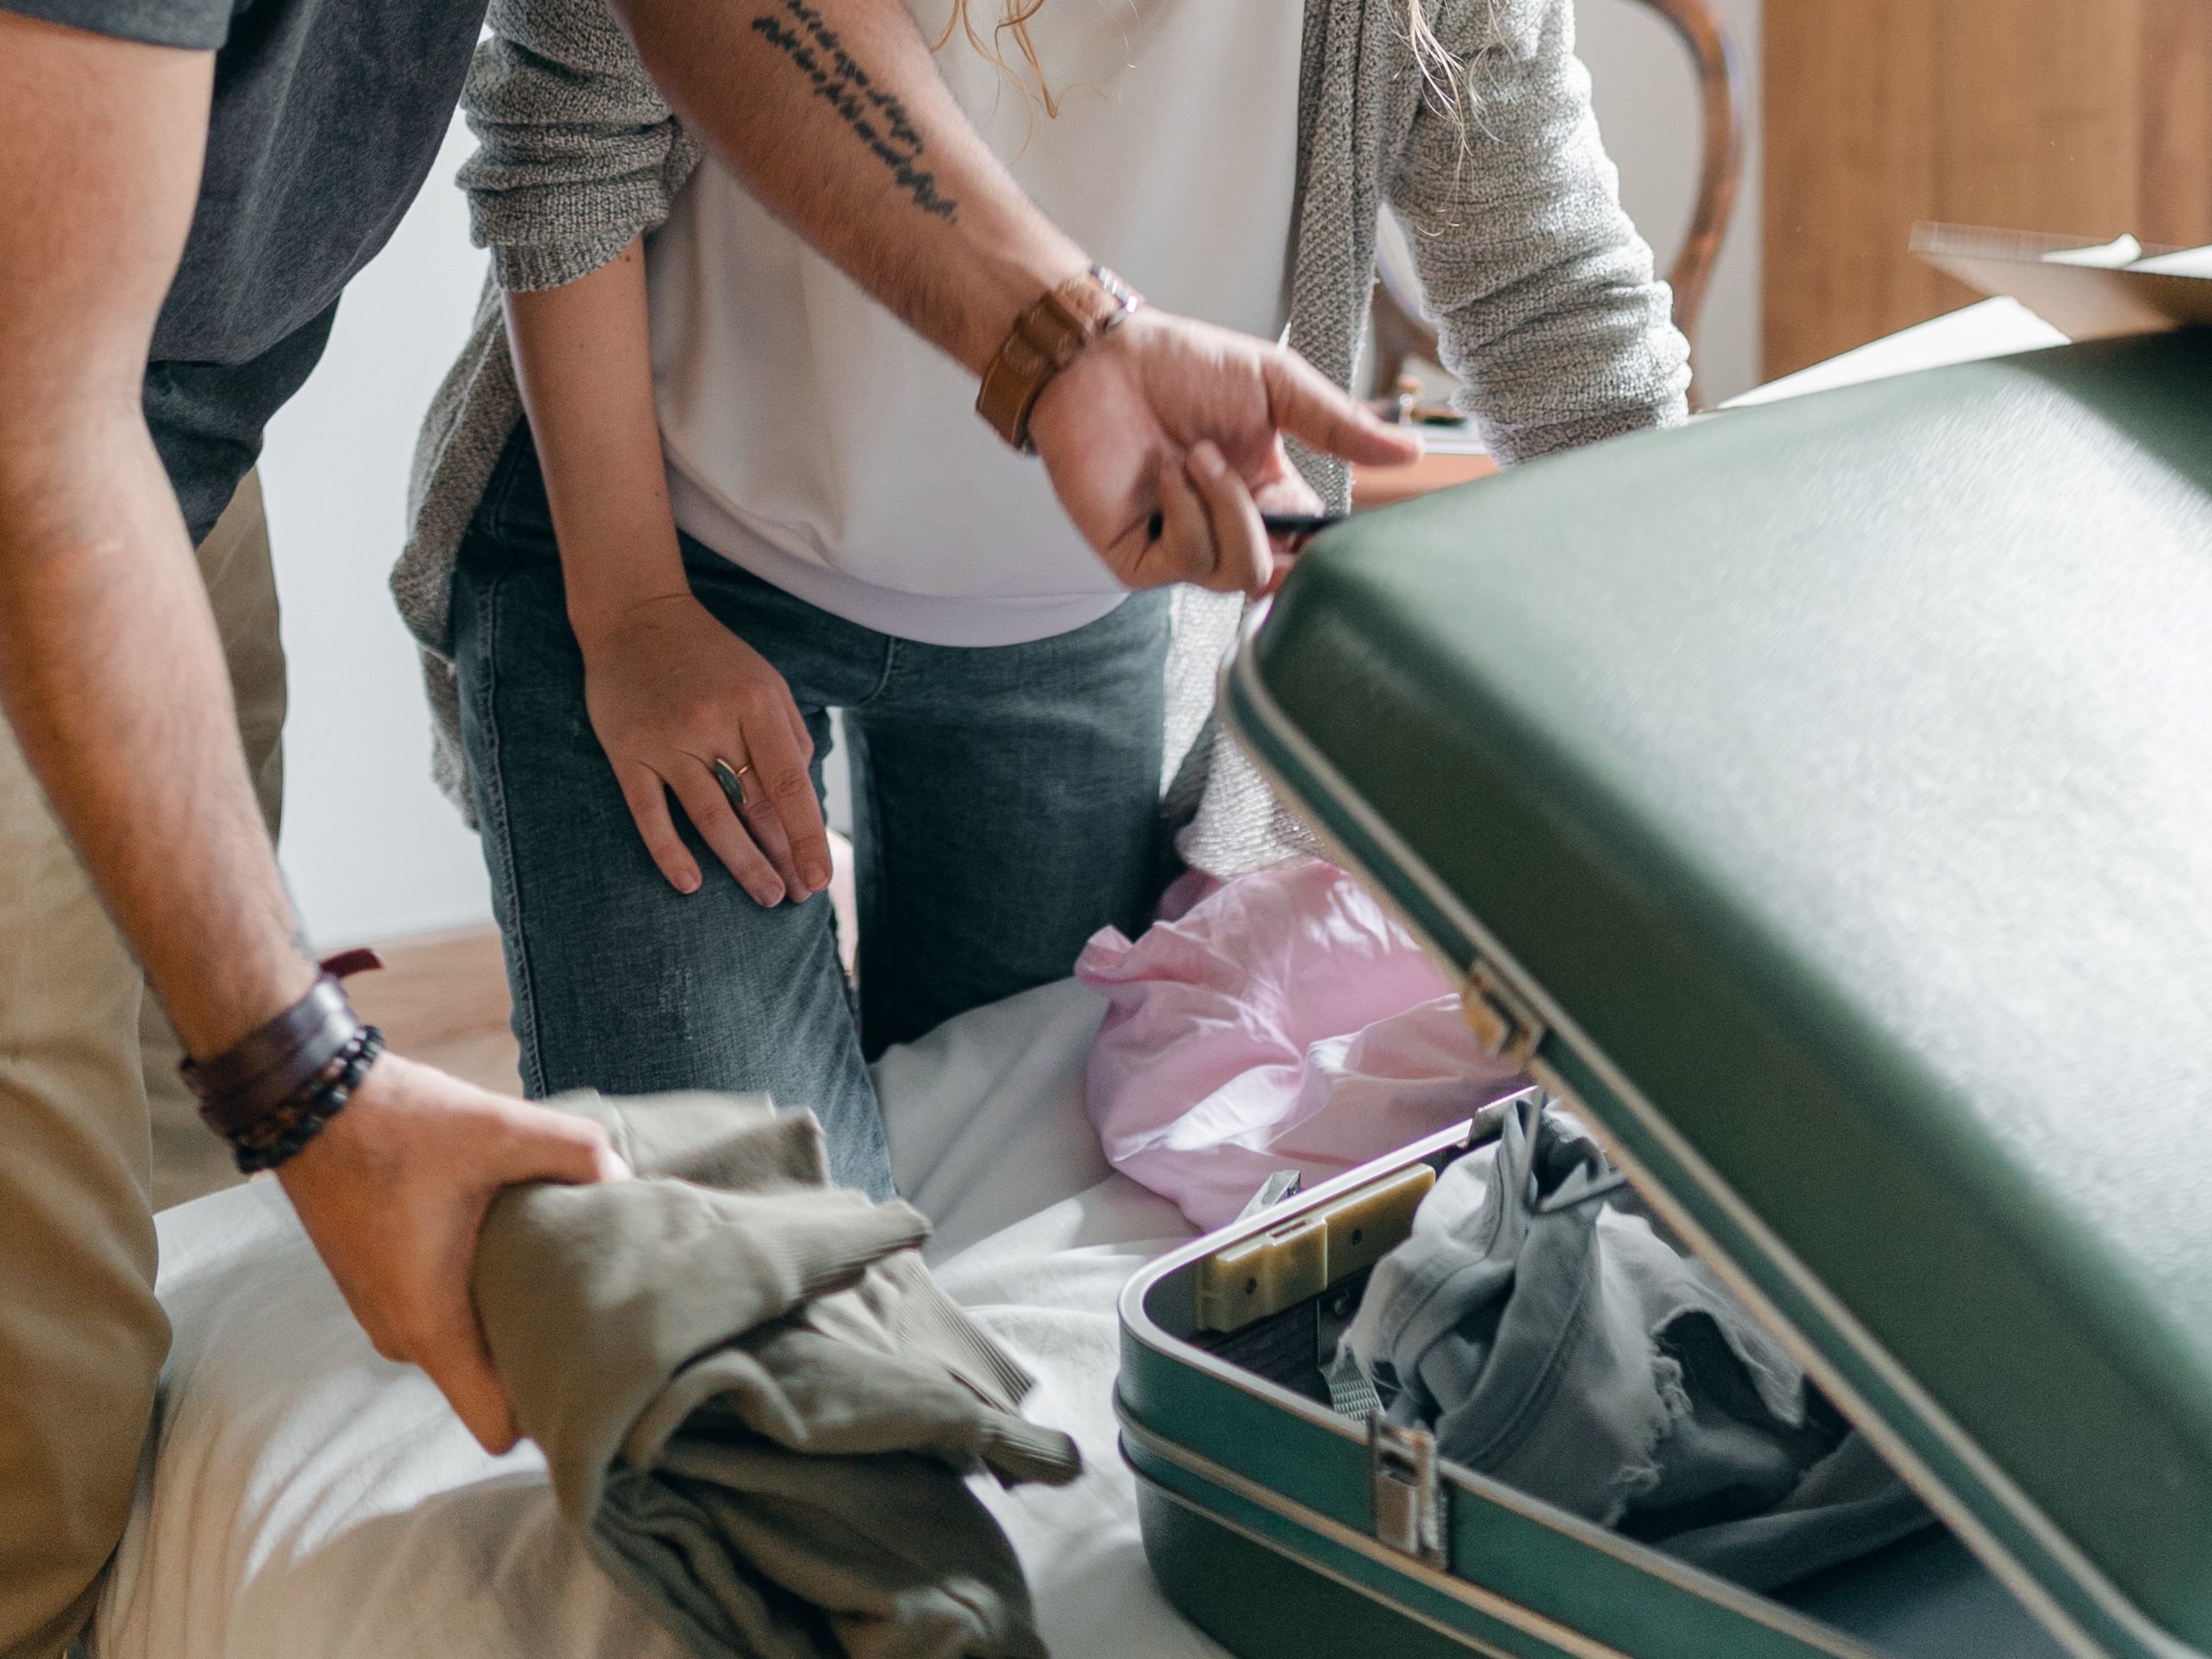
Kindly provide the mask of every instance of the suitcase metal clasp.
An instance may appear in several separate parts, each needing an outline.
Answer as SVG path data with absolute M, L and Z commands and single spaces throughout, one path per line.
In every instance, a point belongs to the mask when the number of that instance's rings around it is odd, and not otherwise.
M 1546 1025 L 1526 1000 L 1509 987 L 1494 969 L 1478 957 L 1472 964 L 1462 999 L 1466 1021 L 1486 1054 L 1525 1069 L 1546 1035 Z
M 1427 1431 L 1391 1425 L 1376 1411 L 1370 1411 L 1367 1424 L 1374 1536 L 1381 1544 L 1439 1571 L 1448 1566 L 1444 1540 L 1443 1500 L 1437 1474 L 1435 1437 Z

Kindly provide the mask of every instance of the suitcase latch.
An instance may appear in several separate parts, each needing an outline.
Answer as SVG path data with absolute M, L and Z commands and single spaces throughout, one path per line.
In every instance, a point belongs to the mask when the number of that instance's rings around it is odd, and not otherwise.
M 1490 966 L 1479 958 L 1472 965 L 1462 997 L 1466 1021 L 1486 1054 L 1525 1069 L 1546 1034 L 1546 1026 L 1524 999 L 1512 990 Z
M 1384 1546 L 1436 1569 L 1447 1567 L 1443 1496 L 1437 1475 L 1436 1445 L 1433 1436 L 1424 1429 L 1399 1427 L 1388 1422 L 1379 1411 L 1370 1411 L 1367 1421 L 1374 1536 Z

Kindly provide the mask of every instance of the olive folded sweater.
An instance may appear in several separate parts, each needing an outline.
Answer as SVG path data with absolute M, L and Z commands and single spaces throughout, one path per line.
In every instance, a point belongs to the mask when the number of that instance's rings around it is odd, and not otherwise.
M 1081 1470 L 1072 1441 L 1018 1415 L 1031 1380 L 939 1290 L 915 1252 L 928 1225 L 912 1208 L 828 1188 L 821 1133 L 810 1115 L 777 1115 L 764 1099 L 692 1094 L 618 1101 L 574 1094 L 552 1103 L 604 1122 L 638 1177 L 628 1182 L 510 1188 L 494 1203 L 480 1241 L 472 1286 L 493 1356 L 522 1430 L 544 1448 L 559 1504 L 603 1566 L 702 1658 L 1042 1659 L 1026 1589 L 1011 1547 L 964 1479 L 986 1469 L 1004 1483 L 1069 1481 Z

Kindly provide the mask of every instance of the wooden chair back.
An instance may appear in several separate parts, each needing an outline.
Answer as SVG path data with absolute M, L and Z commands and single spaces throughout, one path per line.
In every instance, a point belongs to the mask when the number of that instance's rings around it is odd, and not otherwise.
M 1673 319 L 1695 350 L 1699 320 L 1714 266 L 1733 216 L 1740 185 L 1747 90 L 1739 48 L 1711 0 L 1638 0 L 1662 16 L 1686 44 L 1694 64 L 1701 108 L 1702 139 L 1698 187 L 1691 223 L 1668 278 L 1673 293 Z M 1437 337 L 1415 309 L 1378 282 L 1374 298 L 1376 349 L 1370 396 L 1383 396 L 1394 391 L 1407 360 L 1417 356 L 1437 361 Z M 1693 381 L 1692 404 L 1698 402 Z

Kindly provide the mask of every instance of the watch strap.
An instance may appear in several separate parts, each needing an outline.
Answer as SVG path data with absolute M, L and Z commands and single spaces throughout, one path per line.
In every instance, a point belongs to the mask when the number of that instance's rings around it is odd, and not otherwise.
M 1035 453 L 1029 432 L 1029 417 L 1043 390 L 1081 351 L 1145 304 L 1143 297 L 1103 266 L 1093 265 L 1090 270 L 1053 288 L 1018 317 L 1006 339 L 983 374 L 976 402 L 976 411 L 1010 446 L 1025 453 Z

